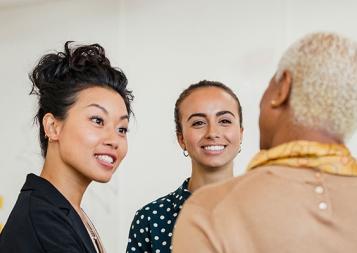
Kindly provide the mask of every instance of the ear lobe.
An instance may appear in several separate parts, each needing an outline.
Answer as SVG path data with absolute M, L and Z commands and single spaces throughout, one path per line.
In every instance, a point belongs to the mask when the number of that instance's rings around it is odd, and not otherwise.
M 185 144 L 182 133 L 176 132 L 176 134 L 177 140 L 180 146 L 184 151 L 186 146 Z
M 274 103 L 272 103 L 273 108 L 274 107 L 278 107 L 281 105 L 285 104 L 289 99 L 290 91 L 292 82 L 291 81 L 291 73 L 289 70 L 285 70 L 281 78 L 278 82 L 279 90 L 278 94 L 278 98 L 274 100 Z
M 243 137 L 244 127 L 241 127 L 240 130 L 240 143 L 242 143 L 243 139 Z
M 59 122 L 51 113 L 47 113 L 43 118 L 43 119 L 42 123 L 44 127 L 44 131 L 47 136 L 52 140 L 58 140 L 58 135 L 60 131 L 59 126 Z

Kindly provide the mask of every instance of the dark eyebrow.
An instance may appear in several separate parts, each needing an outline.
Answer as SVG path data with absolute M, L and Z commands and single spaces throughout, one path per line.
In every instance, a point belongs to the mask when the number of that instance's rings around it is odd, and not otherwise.
M 108 111 L 102 106 L 98 104 L 94 103 L 87 106 L 88 107 L 92 107 L 90 106 L 96 107 L 100 109 L 106 114 L 108 114 Z M 129 120 L 129 116 L 128 115 L 124 115 L 120 117 L 120 120 L 124 120 L 125 119 Z
M 187 121 L 189 121 L 191 118 L 196 117 L 203 117 L 203 118 L 207 117 L 207 115 L 203 113 L 195 113 L 191 115 L 190 116 Z M 235 119 L 235 115 L 232 112 L 228 111 L 220 111 L 216 113 L 216 116 L 220 116 L 226 114 L 231 114 Z
M 121 120 L 127 119 L 129 122 L 129 116 L 128 115 L 124 115 L 120 117 L 120 121 Z
M 108 114 L 108 111 L 103 107 L 98 104 L 93 103 L 93 104 L 88 105 L 87 107 L 92 107 L 90 106 L 96 107 L 100 109 L 106 114 Z
M 232 112 L 228 111 L 219 111 L 221 112 L 217 112 L 216 116 L 220 116 L 226 114 L 231 114 L 235 119 L 235 116 Z
M 190 115 L 187 121 L 188 121 L 193 117 L 206 117 L 206 114 L 202 113 L 195 113 L 191 115 Z

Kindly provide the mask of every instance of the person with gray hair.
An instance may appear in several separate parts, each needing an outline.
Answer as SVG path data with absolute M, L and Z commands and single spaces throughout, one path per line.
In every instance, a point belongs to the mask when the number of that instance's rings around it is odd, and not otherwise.
M 316 32 L 306 35 L 289 47 L 282 57 L 277 70 L 261 99 L 259 120 L 260 136 L 260 152 L 251 160 L 246 173 L 226 182 L 204 187 L 196 192 L 186 201 L 178 218 L 173 234 L 173 253 L 209 252 L 276 252 L 341 252 L 348 253 L 357 251 L 357 193 L 357 164 L 345 144 L 357 129 L 357 42 L 336 33 L 328 32 Z

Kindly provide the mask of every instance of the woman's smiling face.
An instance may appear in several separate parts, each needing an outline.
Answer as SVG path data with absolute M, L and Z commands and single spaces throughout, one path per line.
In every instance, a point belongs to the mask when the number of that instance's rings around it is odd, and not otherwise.
M 58 139 L 58 147 L 60 159 L 60 165 L 67 171 L 78 177 L 89 181 L 108 182 L 127 152 L 128 147 L 126 134 L 128 126 L 128 113 L 123 98 L 115 91 L 110 89 L 98 87 L 92 87 L 79 92 L 77 100 L 73 106 L 69 109 L 66 119 L 59 124 Z
M 180 109 L 180 121 L 182 128 L 182 133 L 177 133 L 178 142 L 182 148 L 187 150 L 190 157 L 191 157 L 193 166 L 207 167 L 211 168 L 227 166 L 233 165 L 233 160 L 239 152 L 240 146 L 242 139 L 243 128 L 240 126 L 240 122 L 237 101 L 228 93 L 222 89 L 217 87 L 204 87 L 196 89 L 181 102 Z

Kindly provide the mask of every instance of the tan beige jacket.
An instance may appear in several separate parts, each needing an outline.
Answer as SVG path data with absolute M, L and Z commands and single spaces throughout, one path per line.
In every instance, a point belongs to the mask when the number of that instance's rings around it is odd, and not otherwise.
M 219 183 L 201 188 L 188 199 L 179 215 L 173 234 L 173 253 L 259 253 L 265 252 L 278 253 L 300 253 L 304 252 L 321 253 L 331 252 L 346 253 L 357 253 L 357 177 L 349 177 L 327 174 L 315 169 L 305 169 L 277 166 L 265 166 L 253 170 L 243 175 L 223 183 Z

